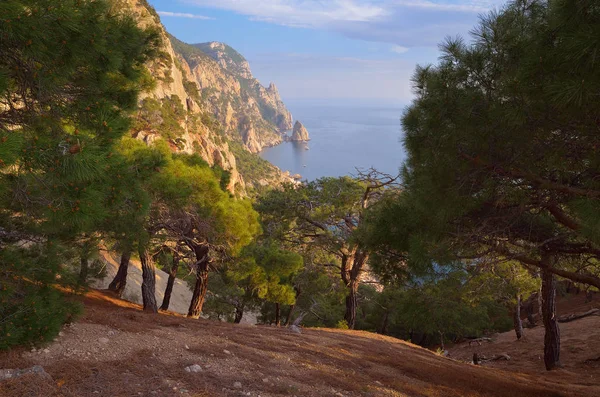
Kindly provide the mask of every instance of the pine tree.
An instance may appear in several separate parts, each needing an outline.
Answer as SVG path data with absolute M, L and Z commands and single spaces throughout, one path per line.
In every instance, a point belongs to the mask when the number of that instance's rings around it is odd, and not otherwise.
M 546 331 L 545 362 L 548 370 L 558 365 L 558 328 L 554 311 L 554 275 L 600 287 L 600 180 L 596 177 L 600 171 L 598 117 L 600 76 L 595 54 L 600 50 L 600 12 L 594 0 L 516 0 L 500 11 L 488 14 L 473 32 L 473 42 L 468 44 L 460 38 L 447 40 L 442 46 L 442 55 L 437 65 L 418 68 L 413 81 L 416 98 L 404 115 L 405 145 L 409 155 L 404 175 L 405 188 L 403 203 L 396 208 L 418 233 L 410 237 L 410 256 L 414 260 L 433 257 L 436 263 L 482 258 L 486 260 L 515 260 L 542 270 Z M 585 261 L 590 264 L 584 271 L 577 265 Z
M 72 311 L 52 285 L 76 281 L 69 271 L 75 263 L 87 264 L 87 256 L 93 249 L 93 241 L 109 213 L 110 182 L 115 164 L 112 156 L 115 141 L 128 131 L 129 113 L 137 105 L 137 94 L 148 82 L 143 64 L 153 53 L 158 35 L 153 32 L 140 30 L 132 18 L 114 13 L 108 1 L 7 0 L 0 3 L 0 139 L 0 268 L 3 281 L 3 304 L 0 316 L 1 332 L 8 337 L 6 347 L 15 343 L 38 342 L 57 333 L 57 326 L 69 317 Z M 80 243 L 80 252 L 72 251 Z M 36 331 L 23 332 L 29 326 Z

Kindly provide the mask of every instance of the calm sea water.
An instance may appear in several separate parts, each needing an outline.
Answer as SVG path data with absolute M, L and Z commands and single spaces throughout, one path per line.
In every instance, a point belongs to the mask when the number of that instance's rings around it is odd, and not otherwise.
M 295 119 L 303 123 L 309 132 L 311 139 L 308 143 L 287 142 L 275 147 L 265 149 L 260 153 L 262 157 L 280 168 L 293 174 L 300 174 L 303 179 L 312 180 L 326 176 L 356 175 L 356 168 L 373 168 L 391 174 L 396 174 L 404 160 L 405 156 L 401 140 L 400 118 L 402 113 L 402 107 L 378 107 L 341 105 L 299 104 L 292 104 L 287 104 Z

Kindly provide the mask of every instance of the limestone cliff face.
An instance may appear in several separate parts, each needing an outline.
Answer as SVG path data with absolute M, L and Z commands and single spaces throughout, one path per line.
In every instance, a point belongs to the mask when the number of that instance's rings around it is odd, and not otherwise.
M 293 141 L 309 141 L 310 139 L 309 134 L 307 130 L 301 122 L 297 121 L 296 122 L 294 126 L 293 133 L 290 140 Z
M 267 89 L 252 75 L 249 64 L 244 57 L 228 45 L 217 42 L 194 44 L 193 47 L 200 50 L 203 54 L 207 55 L 225 71 L 222 82 L 224 82 L 231 78 L 239 83 L 239 92 L 235 92 L 242 101 L 238 103 L 229 101 L 227 97 L 228 92 L 217 84 L 207 85 L 208 89 L 215 89 L 211 96 L 211 103 L 226 101 L 233 106 L 234 117 L 239 120 L 238 127 L 243 137 L 248 132 L 242 128 L 249 126 L 241 119 L 248 118 L 252 120 L 252 126 L 255 130 L 260 148 L 281 143 L 281 135 L 292 128 L 292 116 L 284 104 L 274 83 L 271 83 Z M 196 67 L 207 60 L 196 54 L 189 54 L 193 51 L 180 42 L 177 47 L 181 49 L 181 53 L 191 58 Z
M 217 165 L 231 173 L 228 190 L 245 195 L 248 182 L 240 175 L 236 158 L 229 146 L 228 140 L 238 141 L 249 151 L 255 153 L 266 147 L 282 142 L 282 134 L 291 124 L 291 117 L 285 108 L 275 88 L 264 88 L 256 81 L 260 88 L 255 88 L 255 96 L 244 83 L 254 81 L 248 63 L 239 54 L 229 47 L 219 43 L 209 43 L 210 55 L 177 40 L 166 32 L 155 10 L 144 0 L 113 0 L 119 9 L 133 14 L 141 27 L 157 28 L 163 38 L 159 56 L 147 65 L 156 82 L 155 88 L 141 96 L 140 114 L 148 114 L 148 119 L 138 123 L 134 135 L 140 139 L 150 142 L 160 137 L 167 139 L 174 150 L 189 153 L 199 153 L 211 166 Z M 289 179 L 275 166 L 271 183 L 277 183 Z M 165 135 L 165 129 L 159 124 L 169 117 L 171 121 L 169 134 Z M 272 109 L 272 117 L 266 119 L 261 112 L 265 109 Z M 152 119 L 152 115 L 162 110 L 163 114 L 156 120 Z M 223 56 L 228 53 L 233 55 Z

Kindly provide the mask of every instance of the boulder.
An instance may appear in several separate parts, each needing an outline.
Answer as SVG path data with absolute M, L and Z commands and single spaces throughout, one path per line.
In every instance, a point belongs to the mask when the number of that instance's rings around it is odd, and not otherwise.
M 300 121 L 296 121 L 296 122 L 293 129 L 293 133 L 291 139 L 291 141 L 299 141 L 301 142 L 310 140 L 309 134 L 307 130 L 304 126 Z
M 37 375 L 48 380 L 52 380 L 52 377 L 46 372 L 42 366 L 36 365 L 31 368 L 22 370 L 18 369 L 0 369 L 0 381 L 16 378 L 26 375 L 32 374 Z

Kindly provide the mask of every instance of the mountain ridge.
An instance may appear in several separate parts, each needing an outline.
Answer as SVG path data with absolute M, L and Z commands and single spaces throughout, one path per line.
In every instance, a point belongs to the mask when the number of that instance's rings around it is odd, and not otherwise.
M 243 149 L 251 153 L 258 153 L 265 147 L 277 145 L 283 141 L 282 137 L 285 130 L 291 129 L 291 115 L 279 97 L 276 87 L 265 88 L 253 77 L 239 70 L 229 70 L 216 60 L 217 54 L 211 56 L 198 48 L 183 42 L 168 33 L 155 10 L 144 0 L 115 0 L 115 5 L 121 10 L 132 14 L 140 27 L 157 30 L 162 40 L 159 56 L 148 62 L 147 67 L 155 82 L 153 89 L 140 95 L 140 109 L 133 136 L 149 143 L 160 137 L 168 140 L 173 150 L 188 153 L 198 153 L 210 166 L 218 166 L 230 174 L 227 190 L 246 196 L 247 189 L 291 181 L 289 174 L 283 172 L 273 165 L 257 164 L 263 160 L 255 156 L 242 156 L 231 149 L 229 142 L 238 142 Z M 229 69 L 236 62 L 247 62 L 243 56 L 229 46 L 222 44 L 216 50 L 226 49 L 233 62 Z M 242 158 L 256 164 L 248 164 L 241 168 L 246 170 L 261 169 L 260 173 L 241 174 L 237 163 Z

